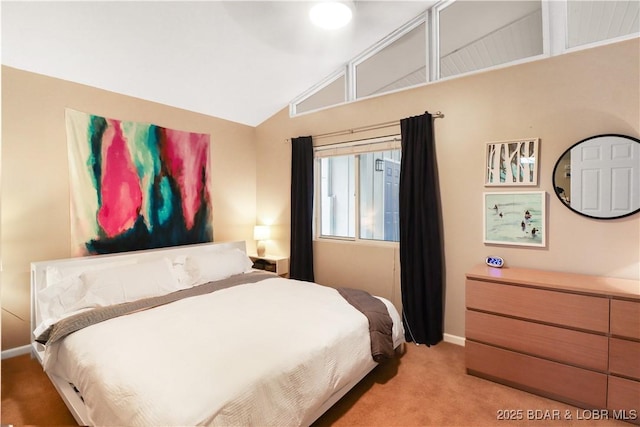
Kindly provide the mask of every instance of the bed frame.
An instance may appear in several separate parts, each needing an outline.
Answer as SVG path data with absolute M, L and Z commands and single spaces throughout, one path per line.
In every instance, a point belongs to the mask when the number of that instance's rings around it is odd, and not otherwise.
M 43 360 L 45 347 L 41 344 L 36 342 L 33 332 L 42 320 L 39 315 L 36 296 L 38 291 L 43 289 L 48 285 L 46 274 L 47 267 L 71 267 L 92 266 L 122 260 L 148 261 L 164 257 L 174 258 L 178 256 L 201 253 L 209 251 L 213 248 L 237 248 L 246 253 L 246 241 L 232 241 L 234 242 L 212 243 L 179 246 L 167 248 L 137 251 L 107 255 L 100 255 L 35 262 L 31 262 L 31 329 L 32 333 L 31 342 L 33 356 L 42 364 Z M 89 425 L 86 407 L 79 393 L 73 386 L 57 376 L 47 373 L 51 381 L 79 425 Z M 352 388 L 366 376 L 376 365 L 373 361 L 371 366 L 363 366 L 363 372 L 352 381 L 329 397 L 325 403 L 315 412 L 308 414 L 303 425 L 310 425 L 339 400 Z

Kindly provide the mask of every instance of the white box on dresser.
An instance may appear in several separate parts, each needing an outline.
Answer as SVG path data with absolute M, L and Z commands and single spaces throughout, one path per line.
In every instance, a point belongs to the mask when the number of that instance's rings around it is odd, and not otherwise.
M 466 274 L 466 365 L 468 373 L 584 408 L 609 411 L 611 417 L 640 424 L 640 281 L 517 268 L 494 268 L 480 264 Z

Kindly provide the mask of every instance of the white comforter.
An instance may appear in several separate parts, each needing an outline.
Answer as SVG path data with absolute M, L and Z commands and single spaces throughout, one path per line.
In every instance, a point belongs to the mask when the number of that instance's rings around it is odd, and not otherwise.
M 46 349 L 45 370 L 75 384 L 82 394 L 91 423 L 98 425 L 298 425 L 311 421 L 307 418 L 319 409 L 332 393 L 375 366 L 371 356 L 367 319 L 340 296 L 334 289 L 305 282 L 272 277 L 257 283 L 241 285 L 202 296 L 184 299 L 167 305 L 106 321 L 76 332 Z M 394 343 L 402 342 L 402 327 L 400 317 L 389 301 L 383 299 L 394 321 Z

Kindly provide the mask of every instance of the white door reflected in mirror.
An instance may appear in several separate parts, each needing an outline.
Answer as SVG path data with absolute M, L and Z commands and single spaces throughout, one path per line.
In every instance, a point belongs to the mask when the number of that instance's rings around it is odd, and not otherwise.
M 629 136 L 613 134 L 605 134 L 584 139 L 571 147 L 560 157 L 554 169 L 553 181 L 556 194 L 563 203 L 573 211 L 592 218 L 609 219 L 619 218 L 634 214 L 640 210 L 640 140 Z

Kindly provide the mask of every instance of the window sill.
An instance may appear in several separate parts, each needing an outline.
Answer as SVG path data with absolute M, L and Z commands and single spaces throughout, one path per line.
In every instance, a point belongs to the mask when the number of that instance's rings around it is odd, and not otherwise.
M 364 239 L 346 238 L 334 237 L 318 236 L 313 239 L 314 242 L 331 243 L 365 246 L 390 247 L 399 247 L 399 241 L 393 241 L 371 240 Z

